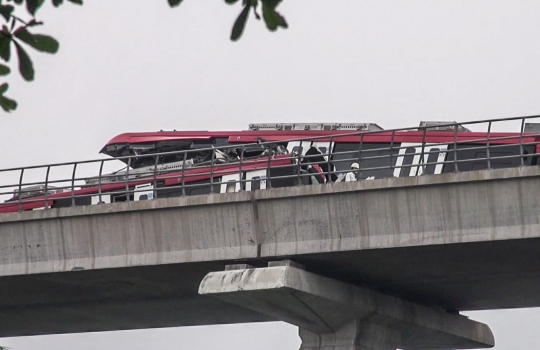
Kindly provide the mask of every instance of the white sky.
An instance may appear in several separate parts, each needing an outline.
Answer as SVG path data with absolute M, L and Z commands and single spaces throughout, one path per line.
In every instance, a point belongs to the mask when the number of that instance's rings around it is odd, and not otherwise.
M 21 104 L 15 113 L 0 115 L 1 142 L 0 168 L 96 158 L 101 147 L 116 134 L 129 131 L 156 131 L 162 129 L 244 129 L 252 122 L 299 121 L 375 122 L 387 128 L 417 125 L 420 120 L 470 120 L 540 114 L 540 46 L 537 39 L 540 32 L 540 2 L 497 0 L 471 1 L 369 0 L 287 0 L 280 8 L 290 24 L 289 30 L 271 34 L 251 17 L 241 42 L 231 43 L 228 38 L 232 24 L 240 8 L 226 5 L 223 1 L 187 0 L 179 9 L 170 9 L 165 0 L 150 1 L 136 0 L 87 0 L 83 8 L 67 5 L 60 9 L 44 8 L 39 18 L 47 24 L 38 30 L 55 36 L 62 44 L 58 55 L 31 54 L 37 70 L 35 82 L 27 84 L 16 76 L 11 78 L 10 94 Z M 280 323 L 268 324 L 220 326 L 23 338 L 1 339 L 0 343 L 18 350 L 49 349 L 187 349 L 299 349 L 296 327 Z M 495 333 L 498 349 L 537 349 L 540 312 L 536 309 L 472 313 L 473 318 L 489 324 Z

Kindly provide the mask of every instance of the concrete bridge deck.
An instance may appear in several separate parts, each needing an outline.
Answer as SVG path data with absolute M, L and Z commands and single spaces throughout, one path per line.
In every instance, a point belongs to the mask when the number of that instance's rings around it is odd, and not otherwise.
M 7 336 L 275 320 L 267 315 L 196 293 L 206 273 L 223 270 L 226 264 L 243 262 L 262 267 L 269 261 L 290 258 L 305 265 L 309 272 L 435 308 L 448 311 L 540 306 L 540 223 L 538 195 L 540 188 L 540 167 L 524 167 L 419 177 L 382 179 L 362 182 L 302 187 L 69 208 L 0 215 L 0 336 Z

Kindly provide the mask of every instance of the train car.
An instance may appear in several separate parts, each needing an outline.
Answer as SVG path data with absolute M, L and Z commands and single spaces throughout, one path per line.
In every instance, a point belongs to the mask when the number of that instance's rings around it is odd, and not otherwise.
M 172 164 L 179 165 L 182 161 L 180 154 L 166 155 L 159 158 L 144 157 L 145 154 L 186 150 L 190 152 L 211 147 L 230 147 L 268 142 L 274 142 L 284 148 L 290 153 L 298 152 L 303 156 L 311 156 L 312 160 L 319 156 L 318 162 L 326 173 L 346 171 L 353 162 L 359 163 L 362 170 L 362 178 L 399 177 L 485 169 L 496 168 L 536 165 L 540 147 L 538 143 L 538 133 L 533 131 L 537 124 L 526 124 L 524 129 L 532 132 L 473 132 L 461 126 L 447 126 L 451 123 L 437 122 L 420 122 L 420 128 L 400 131 L 385 131 L 376 123 L 293 124 L 251 124 L 247 131 L 166 131 L 142 133 L 128 133 L 119 135 L 109 141 L 100 152 L 112 157 L 131 156 L 141 156 L 129 165 L 133 168 L 153 167 L 156 162 L 161 165 Z M 329 176 L 329 182 L 335 180 L 336 176 Z M 201 161 L 209 158 L 202 155 Z
M 265 156 L 246 157 L 241 160 L 215 160 L 213 165 L 203 163 L 181 169 L 169 168 L 150 173 L 135 172 L 130 175 L 107 174 L 100 177 L 88 178 L 85 185 L 72 189 L 60 189 L 42 184 L 14 191 L 13 197 L 0 205 L 0 213 L 4 213 L 51 208 L 58 208 L 74 206 L 145 200 L 182 196 L 204 195 L 212 193 L 221 193 L 245 191 L 292 186 L 303 184 L 324 183 L 325 178 L 321 168 L 316 165 L 311 165 L 303 170 L 298 166 L 294 166 L 296 160 L 289 154 L 275 152 L 271 157 Z M 298 172 L 313 173 L 313 176 L 292 176 Z
M 321 184 L 340 181 L 339 175 L 348 171 L 352 163 L 360 163 L 360 179 L 428 175 L 485 169 L 536 165 L 540 152 L 539 137 L 537 132 L 473 132 L 461 126 L 445 126 L 445 123 L 422 122 L 419 129 L 395 130 L 385 131 L 375 123 L 322 124 L 251 124 L 246 131 L 166 131 L 121 134 L 110 140 L 99 152 L 126 162 L 126 169 L 86 180 L 86 184 L 77 189 L 59 190 L 41 185 L 21 192 L 15 191 L 13 198 L 0 205 L 0 213 L 93 204 L 206 194 L 244 191 L 300 185 Z M 535 125 L 526 127 L 534 131 Z

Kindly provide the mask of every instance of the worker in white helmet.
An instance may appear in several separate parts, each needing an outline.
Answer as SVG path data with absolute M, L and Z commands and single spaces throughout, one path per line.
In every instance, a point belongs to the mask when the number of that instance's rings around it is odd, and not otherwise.
M 358 163 L 354 163 L 352 164 L 351 165 L 351 170 L 346 174 L 345 178 L 345 182 L 357 181 L 358 179 L 358 173 L 360 168 Z

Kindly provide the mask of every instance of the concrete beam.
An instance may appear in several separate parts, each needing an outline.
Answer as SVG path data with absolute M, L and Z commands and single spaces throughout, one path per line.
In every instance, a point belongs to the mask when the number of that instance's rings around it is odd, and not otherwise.
M 540 238 L 539 204 L 537 197 L 540 187 L 540 167 L 524 167 L 416 177 L 379 179 L 371 181 L 280 188 L 261 191 L 186 197 L 34 211 L 0 215 L 0 276 L 5 276 L 96 269 L 223 260 L 260 259 L 305 254 L 321 254 L 362 250 L 518 239 Z
M 393 350 L 397 348 L 408 349 L 465 349 L 494 347 L 494 336 L 487 325 L 470 320 L 463 316 L 450 314 L 438 309 L 431 308 L 317 275 L 292 266 L 288 263 L 283 266 L 214 272 L 207 274 L 199 286 L 199 294 L 206 295 L 256 311 L 298 326 L 303 344 L 301 350 L 357 350 L 372 349 Z

